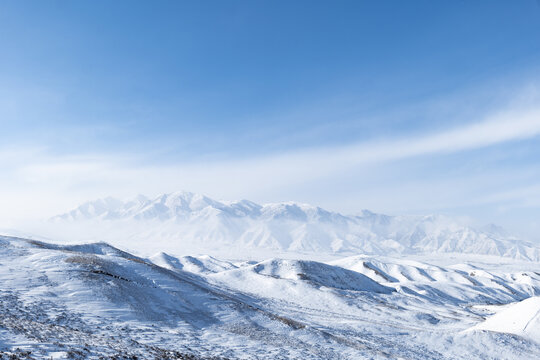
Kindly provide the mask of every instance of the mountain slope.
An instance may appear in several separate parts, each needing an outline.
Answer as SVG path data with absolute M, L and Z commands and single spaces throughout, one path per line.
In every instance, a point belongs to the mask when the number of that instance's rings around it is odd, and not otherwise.
M 494 305 L 518 301 L 540 293 L 540 278 L 531 262 L 510 262 L 504 266 L 496 264 L 490 268 L 464 264 L 445 267 L 382 257 L 343 259 L 343 267 L 314 261 L 271 259 L 254 264 L 242 263 L 235 264 L 207 256 L 177 258 L 162 253 L 148 260 L 104 243 L 61 245 L 0 235 L 0 358 L 149 359 L 399 359 L 458 359 L 474 357 L 480 359 L 528 359 L 540 357 L 540 345 L 530 339 L 497 332 L 473 332 L 464 335 L 463 331 L 481 323 Z M 361 273 L 360 261 L 377 267 L 389 280 L 381 280 L 373 270 Z M 474 285 L 468 278 L 478 278 Z M 525 320 L 536 318 L 525 314 Z
M 540 248 L 507 235 L 503 230 L 493 225 L 480 229 L 471 228 L 445 216 L 388 216 L 364 211 L 354 216 L 347 216 L 314 206 L 291 202 L 261 205 L 246 200 L 231 202 L 217 201 L 202 195 L 185 192 L 159 195 L 152 200 L 142 196 L 124 202 L 111 198 L 88 202 L 69 212 L 52 218 L 52 223 L 62 230 L 62 226 L 87 226 L 94 233 L 100 229 L 99 237 L 114 242 L 114 238 L 128 240 L 133 244 L 146 241 L 157 241 L 163 244 L 177 243 L 179 248 L 184 247 L 192 252 L 206 252 L 220 248 L 253 249 L 307 253 L 332 254 L 388 254 L 461 253 L 502 256 L 536 261 L 540 260 Z
M 509 333 L 524 337 L 540 343 L 540 297 L 535 296 L 511 305 L 503 310 L 490 317 L 485 321 L 475 326 L 470 330 L 484 330 L 505 333 Z
M 30 358 L 48 358 L 53 357 L 85 359 L 112 358 L 164 358 L 168 359 L 231 358 L 306 358 L 310 359 L 343 358 L 339 353 L 359 353 L 352 347 L 341 343 L 337 335 L 330 337 L 318 330 L 305 328 L 300 322 L 260 305 L 260 300 L 237 291 L 232 292 L 210 283 L 202 277 L 177 269 L 171 271 L 104 243 L 75 246 L 61 246 L 30 240 L 0 236 L 0 308 L 0 359 L 15 353 L 22 357 L 29 351 Z M 264 356 L 256 355 L 264 347 Z

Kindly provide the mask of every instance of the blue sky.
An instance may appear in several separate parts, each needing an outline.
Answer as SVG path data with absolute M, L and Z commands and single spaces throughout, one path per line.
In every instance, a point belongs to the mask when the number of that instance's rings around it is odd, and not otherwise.
M 485 1 L 151 1 L 2 1 L 0 5 L 0 162 L 5 172 L 0 184 L 3 219 L 50 215 L 86 199 L 108 195 L 129 196 L 141 192 L 150 195 L 182 189 L 202 192 L 217 198 L 248 198 L 261 202 L 289 200 L 308 202 L 349 213 L 365 208 L 388 213 L 443 213 L 475 218 L 482 222 L 497 222 L 531 238 L 540 239 L 540 118 L 540 4 L 536 1 Z

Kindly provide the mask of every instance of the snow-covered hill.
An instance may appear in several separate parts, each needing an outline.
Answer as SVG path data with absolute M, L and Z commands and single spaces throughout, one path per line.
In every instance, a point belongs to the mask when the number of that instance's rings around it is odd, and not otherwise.
M 109 198 L 88 202 L 69 212 L 52 218 L 52 222 L 62 230 L 70 227 L 74 230 L 68 233 L 76 240 L 90 240 L 97 237 L 114 243 L 128 246 L 148 242 L 159 244 L 161 249 L 178 253 L 186 253 L 184 249 L 191 253 L 221 253 L 215 249 L 228 249 L 232 251 L 251 249 L 301 253 L 334 254 L 386 254 L 461 253 L 503 256 L 519 259 L 540 260 L 540 248 L 510 236 L 503 230 L 493 225 L 480 229 L 476 229 L 444 216 L 392 216 L 377 214 L 364 210 L 359 215 L 347 216 L 310 205 L 291 202 L 260 205 L 247 200 L 230 202 L 213 200 L 205 196 L 188 192 L 177 192 L 150 199 L 141 195 L 127 201 Z M 92 234 L 87 238 L 81 237 L 81 234 Z M 77 226 L 86 230 L 77 232 Z
M 148 258 L 139 257 L 104 243 L 61 245 L 0 235 L 0 358 L 19 359 L 69 358 L 74 359 L 279 359 L 532 359 L 540 357 L 540 344 L 537 336 L 540 287 L 540 275 L 534 262 L 512 260 L 504 263 L 486 261 L 477 263 L 455 261 L 448 265 L 379 256 L 354 256 L 327 263 L 312 261 L 272 258 L 257 263 L 247 262 L 233 263 L 208 256 L 176 257 L 162 253 Z
M 535 297 L 531 297 L 511 305 L 498 313 L 490 317 L 485 321 L 473 327 L 471 330 L 481 330 L 515 334 L 522 337 L 530 339 L 540 344 L 540 296 Z

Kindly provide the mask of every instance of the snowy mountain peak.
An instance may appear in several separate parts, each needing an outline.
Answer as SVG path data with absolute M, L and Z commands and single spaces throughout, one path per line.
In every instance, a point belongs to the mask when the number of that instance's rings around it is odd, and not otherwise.
M 503 256 L 532 260 L 540 260 L 540 248 L 518 240 L 496 225 L 477 229 L 444 215 L 391 216 L 364 210 L 355 216 L 348 216 L 311 205 L 294 202 L 273 203 L 262 205 L 247 200 L 233 201 L 218 201 L 203 195 L 185 191 L 180 191 L 150 198 L 140 195 L 125 202 L 111 197 L 88 202 L 69 212 L 52 218 L 59 226 L 63 224 L 82 225 L 88 220 L 92 221 L 92 232 L 102 226 L 108 230 L 98 234 L 102 239 L 121 238 L 126 240 L 165 243 L 170 250 L 173 245 L 196 252 L 214 252 L 220 249 L 265 249 L 276 252 L 288 251 L 324 254 L 392 254 L 457 253 L 481 254 Z

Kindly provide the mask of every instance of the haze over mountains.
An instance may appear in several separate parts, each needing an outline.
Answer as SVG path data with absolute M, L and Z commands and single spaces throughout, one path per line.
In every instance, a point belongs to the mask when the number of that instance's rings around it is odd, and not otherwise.
M 51 220 L 56 226 L 86 226 L 94 231 L 102 229 L 101 240 L 123 239 L 131 244 L 149 242 L 168 244 L 160 250 L 178 249 L 175 254 L 185 254 L 189 252 L 208 253 L 209 249 L 263 250 L 292 253 L 350 255 L 360 254 L 389 255 L 448 253 L 460 253 L 502 256 L 527 260 L 540 261 L 540 248 L 510 235 L 503 229 L 493 224 L 480 229 L 474 228 L 448 217 L 439 215 L 415 216 L 391 216 L 373 213 L 365 210 L 356 215 L 345 215 L 310 205 L 291 202 L 275 203 L 261 205 L 248 200 L 234 201 L 218 201 L 203 195 L 183 191 L 161 195 L 153 199 L 140 195 L 125 202 L 111 197 L 87 202 L 64 214 L 55 216 Z

